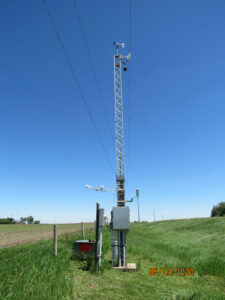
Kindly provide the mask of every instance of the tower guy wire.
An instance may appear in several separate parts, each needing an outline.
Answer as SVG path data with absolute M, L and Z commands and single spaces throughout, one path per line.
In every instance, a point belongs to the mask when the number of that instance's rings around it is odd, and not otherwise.
M 130 61 L 130 66 L 128 81 L 128 130 L 127 151 L 127 174 L 129 174 L 129 170 L 130 152 L 130 140 L 131 122 L 131 83 L 131 70 L 132 68 L 131 63 Z M 128 44 L 129 48 L 129 53 L 132 53 L 132 0 L 129 0 L 129 37 L 128 35 L 129 40 Z M 129 177 L 128 175 L 127 177 Z
M 110 159 L 107 152 L 104 144 L 100 134 L 97 127 L 90 109 L 87 102 L 80 85 L 76 75 L 73 68 L 72 64 L 66 51 L 64 45 L 56 27 L 55 23 L 51 14 L 48 8 L 46 0 L 42 0 L 43 3 L 47 14 L 54 30 L 58 41 L 66 60 L 66 62 L 72 74 L 73 79 L 76 86 L 80 94 L 82 100 L 84 104 L 91 122 L 93 126 L 101 146 L 112 171 L 115 173 Z
M 77 5 L 76 0 L 73 0 L 73 4 L 78 21 L 81 31 L 84 42 L 89 59 L 92 71 L 95 81 L 97 89 L 99 95 L 100 103 L 103 109 L 106 122 L 111 136 L 114 144 L 114 139 L 112 131 L 109 120 L 105 106 L 103 97 L 102 93 L 97 77 L 94 64 L 89 47 L 86 36 L 85 32 L 81 19 L 79 11 Z

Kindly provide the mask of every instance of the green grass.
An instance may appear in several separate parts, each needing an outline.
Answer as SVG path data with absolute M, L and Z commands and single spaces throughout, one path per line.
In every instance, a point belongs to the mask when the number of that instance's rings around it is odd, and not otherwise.
M 111 269 L 109 261 L 111 254 L 110 232 L 105 228 L 103 246 L 105 255 L 103 262 L 102 274 L 100 275 L 82 269 L 83 263 L 71 260 L 71 250 L 73 241 L 80 238 L 79 234 L 67 234 L 59 239 L 58 257 L 54 258 L 52 254 L 52 241 L 44 241 L 29 245 L 8 248 L 0 250 L 0 261 L 21 254 L 17 258 L 0 265 L 0 299 L 103 299 L 225 299 L 225 218 L 207 218 L 203 219 L 196 219 L 165 221 L 152 223 L 132 224 L 128 239 L 128 262 L 136 262 L 139 270 L 135 273 L 120 272 Z M 173 268 L 192 267 L 196 270 L 194 276 L 148 276 L 149 267 Z M 94 233 L 91 231 L 85 235 L 89 238 L 94 238 Z
M 73 291 L 73 278 L 72 269 L 70 264 L 71 250 L 71 241 L 68 245 L 68 240 L 64 238 L 60 238 L 58 246 L 58 255 L 56 259 L 53 255 L 53 245 L 52 241 L 36 242 L 38 243 L 23 246 L 19 246 L 3 249 L 0 253 L 0 261 L 10 259 L 4 263 L 0 263 L 0 299 L 28 299 L 71 299 Z M 14 258 L 10 260 L 13 256 Z

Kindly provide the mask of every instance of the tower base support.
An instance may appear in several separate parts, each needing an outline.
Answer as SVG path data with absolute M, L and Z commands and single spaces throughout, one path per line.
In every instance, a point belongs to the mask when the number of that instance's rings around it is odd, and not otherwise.
M 115 267 L 112 268 L 115 270 L 117 270 L 125 272 L 130 272 L 128 271 L 132 272 L 136 272 L 137 271 L 136 264 L 134 263 L 129 263 L 125 266 Z

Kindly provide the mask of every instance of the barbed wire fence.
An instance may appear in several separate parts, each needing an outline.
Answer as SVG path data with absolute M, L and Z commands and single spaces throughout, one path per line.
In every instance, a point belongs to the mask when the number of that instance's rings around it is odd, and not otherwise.
M 25 255 L 29 256 L 31 253 L 44 248 L 49 249 L 49 253 L 52 253 L 56 258 L 57 254 L 58 244 L 58 240 L 57 225 L 53 225 L 53 242 L 49 239 L 40 240 L 32 241 L 25 245 L 19 245 L 19 248 L 15 250 L 20 252 L 19 253 L 11 257 L 7 258 L 4 259 L 4 255 L 7 254 L 6 249 L 8 250 L 9 248 L 5 248 L 1 249 L 0 252 L 0 273 L 2 270 L 2 266 L 5 264 L 10 263 L 21 257 Z M 84 225 L 85 223 L 82 222 L 80 227 L 75 227 L 74 230 L 64 231 L 60 234 L 59 235 L 59 241 L 62 241 L 62 239 L 69 235 L 71 235 L 75 233 L 80 233 L 82 236 L 82 233 L 84 229 Z M 94 228 L 94 224 L 86 223 L 86 228 L 86 232 L 88 232 Z M 13 250 L 14 247 L 9 247 Z M 41 243 L 43 243 L 41 245 L 37 245 Z M 29 248 L 32 247 L 31 249 Z

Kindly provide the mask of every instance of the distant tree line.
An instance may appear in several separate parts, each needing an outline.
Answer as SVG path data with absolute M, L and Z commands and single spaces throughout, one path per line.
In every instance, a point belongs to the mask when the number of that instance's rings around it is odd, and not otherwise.
M 14 224 L 17 222 L 12 218 L 0 218 L 0 224 Z
M 40 224 L 40 221 L 38 220 L 34 221 L 34 220 L 33 216 L 30 216 L 26 217 L 21 217 L 19 223 L 22 224 Z
M 16 219 L 10 218 L 0 218 L 0 224 L 40 224 L 40 221 L 38 220 L 34 220 L 33 216 L 29 216 L 27 217 L 21 217 L 19 221 L 14 220 Z
M 213 207 L 211 213 L 211 217 L 221 216 L 225 216 L 225 202 L 220 202 L 219 204 Z

